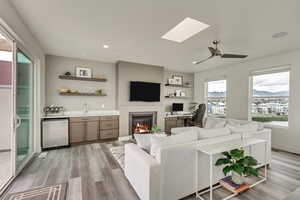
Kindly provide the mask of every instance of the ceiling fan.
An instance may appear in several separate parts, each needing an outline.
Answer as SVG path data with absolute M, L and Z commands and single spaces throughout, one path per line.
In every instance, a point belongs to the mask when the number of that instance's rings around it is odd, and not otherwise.
M 216 48 L 210 47 L 208 47 L 209 50 L 211 54 L 211 56 L 203 60 L 197 61 L 195 61 L 192 63 L 196 65 L 202 63 L 216 56 L 220 56 L 222 58 L 245 58 L 249 55 L 232 54 L 223 54 L 219 48 L 218 49 L 218 44 L 219 46 L 220 42 L 219 40 L 215 40 L 211 43 L 216 46 L 214 47 Z

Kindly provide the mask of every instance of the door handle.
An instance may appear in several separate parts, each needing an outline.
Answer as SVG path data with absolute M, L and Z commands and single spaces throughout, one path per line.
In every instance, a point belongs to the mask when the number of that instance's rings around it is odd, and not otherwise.
M 20 127 L 21 123 L 21 119 L 17 114 L 16 116 L 16 128 Z

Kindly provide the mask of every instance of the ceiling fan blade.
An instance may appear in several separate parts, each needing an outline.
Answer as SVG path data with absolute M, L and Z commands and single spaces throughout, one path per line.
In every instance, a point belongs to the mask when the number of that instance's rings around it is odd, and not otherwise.
M 203 60 L 199 61 L 194 61 L 193 64 L 196 65 L 204 62 L 214 57 L 213 55 Z
M 222 54 L 221 57 L 224 58 L 245 58 L 249 55 L 244 55 L 234 54 Z

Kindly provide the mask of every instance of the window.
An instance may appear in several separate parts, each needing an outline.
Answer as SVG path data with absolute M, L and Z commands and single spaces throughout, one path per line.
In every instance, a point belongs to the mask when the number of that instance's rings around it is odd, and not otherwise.
M 224 117 L 226 116 L 226 80 L 218 80 L 216 81 L 210 81 L 206 83 L 206 90 L 207 112 L 208 116 L 219 117 L 223 118 Z
M 253 121 L 263 122 L 271 124 L 271 125 L 288 126 L 288 121 L 289 99 L 289 76 L 291 72 L 287 71 L 276 72 L 264 74 L 252 75 L 252 87 L 251 116 Z

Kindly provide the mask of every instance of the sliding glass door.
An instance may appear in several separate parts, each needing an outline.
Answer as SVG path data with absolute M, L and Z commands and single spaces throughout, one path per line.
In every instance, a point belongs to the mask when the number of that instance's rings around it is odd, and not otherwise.
M 15 94 L 16 128 L 16 170 L 19 171 L 24 165 L 33 151 L 33 63 L 30 58 L 17 48 L 16 55 L 16 64 L 15 85 L 16 83 L 15 90 Z

